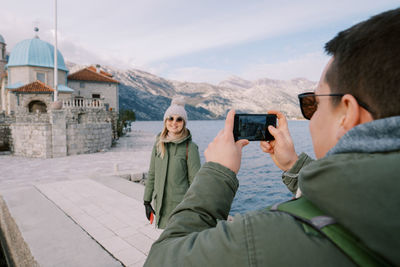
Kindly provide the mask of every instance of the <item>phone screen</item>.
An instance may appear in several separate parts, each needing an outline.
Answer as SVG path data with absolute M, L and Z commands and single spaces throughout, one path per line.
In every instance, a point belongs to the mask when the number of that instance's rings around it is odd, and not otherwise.
M 234 131 L 233 129 L 235 141 L 242 139 L 246 139 L 250 141 L 270 141 L 275 139 L 269 132 L 267 128 L 270 124 L 276 127 L 276 114 L 235 114 L 234 123 Z

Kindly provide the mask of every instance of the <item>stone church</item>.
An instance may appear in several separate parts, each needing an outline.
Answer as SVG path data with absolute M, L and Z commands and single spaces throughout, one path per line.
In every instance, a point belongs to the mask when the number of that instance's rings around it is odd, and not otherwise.
M 93 153 L 110 147 L 114 135 L 113 130 L 118 112 L 118 88 L 119 82 L 113 79 L 112 75 L 101 70 L 99 66 L 91 66 L 70 74 L 61 52 L 57 50 L 57 93 L 54 87 L 54 46 L 42 40 L 37 36 L 31 39 L 24 40 L 16 44 L 8 56 L 6 49 L 6 43 L 4 37 L 0 35 L 0 79 L 1 83 L 0 106 L 0 150 L 10 149 L 15 155 L 34 157 L 54 157 L 85 153 Z M 58 108 L 54 108 L 55 92 L 58 96 Z
M 54 49 L 53 45 L 41 40 L 36 35 L 35 38 L 24 40 L 16 44 L 11 52 L 7 63 L 6 48 L 6 44 L 3 37 L 0 34 L 0 48 L 2 53 L 0 55 L 0 74 L 2 78 L 1 89 L 1 110 L 9 114 L 14 113 L 19 109 L 25 109 L 31 112 L 45 112 L 54 99 Z M 60 51 L 57 51 L 58 78 L 57 85 L 58 97 L 62 102 L 69 101 L 73 99 L 81 100 L 88 99 L 96 99 L 96 103 L 103 102 L 106 109 L 118 111 L 118 86 L 119 82 L 113 79 L 111 74 L 102 71 L 98 65 L 95 67 L 91 66 L 70 74 L 65 64 L 64 59 Z

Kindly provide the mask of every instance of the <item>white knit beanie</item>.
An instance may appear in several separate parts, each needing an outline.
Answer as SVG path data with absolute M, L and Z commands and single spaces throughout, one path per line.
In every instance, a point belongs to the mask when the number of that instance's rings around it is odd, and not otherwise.
M 168 117 L 174 115 L 178 115 L 182 117 L 185 121 L 187 124 L 187 114 L 184 107 L 185 103 L 183 97 L 174 97 L 172 100 L 171 104 L 165 112 L 163 120 L 165 121 Z

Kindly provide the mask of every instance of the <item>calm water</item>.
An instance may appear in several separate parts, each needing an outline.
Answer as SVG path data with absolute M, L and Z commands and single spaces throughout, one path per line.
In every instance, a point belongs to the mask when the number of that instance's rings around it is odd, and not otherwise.
M 290 199 L 292 195 L 282 182 L 281 177 L 282 171 L 275 166 L 269 155 L 261 151 L 259 146 L 259 142 L 251 142 L 243 149 L 242 156 L 242 162 L 238 177 L 240 185 L 232 205 L 231 214 L 242 213 L 251 210 L 261 209 L 274 203 Z M 204 163 L 204 151 L 217 134 L 224 126 L 224 121 L 220 120 L 216 121 L 189 121 L 188 126 L 192 134 L 193 141 L 198 145 L 202 163 Z M 289 121 L 289 127 L 295 146 L 297 153 L 305 152 L 314 157 L 311 141 L 308 129 L 308 121 Z M 132 124 L 132 129 L 146 131 L 156 134 L 162 130 L 162 121 L 137 121 Z

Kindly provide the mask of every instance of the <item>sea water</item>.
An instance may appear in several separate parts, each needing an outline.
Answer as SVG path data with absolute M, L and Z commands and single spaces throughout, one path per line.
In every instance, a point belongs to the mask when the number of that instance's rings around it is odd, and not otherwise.
M 241 167 L 237 176 L 239 181 L 239 188 L 233 201 L 230 214 L 243 213 L 248 211 L 262 209 L 275 203 L 291 199 L 292 195 L 283 183 L 281 178 L 282 172 L 273 162 L 270 156 L 262 151 L 259 145 L 259 142 L 255 141 L 243 148 Z M 187 127 L 191 132 L 193 141 L 198 145 L 202 164 L 205 162 L 204 151 L 217 134 L 224 126 L 224 121 L 220 120 L 207 120 L 205 121 L 189 121 Z M 308 128 L 308 121 L 288 121 L 289 128 L 295 147 L 297 154 L 304 152 L 313 157 L 314 157 L 311 140 Z M 137 121 L 132 124 L 132 129 L 149 132 L 155 135 L 162 130 L 162 121 Z

